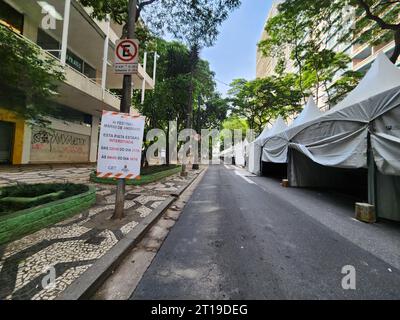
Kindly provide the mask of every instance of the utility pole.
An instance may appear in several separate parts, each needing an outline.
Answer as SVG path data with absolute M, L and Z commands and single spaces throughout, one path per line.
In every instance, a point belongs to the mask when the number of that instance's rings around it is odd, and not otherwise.
M 132 101 L 132 75 L 123 75 L 123 85 L 121 102 L 120 107 L 120 113 L 130 113 L 130 109 Z M 126 179 L 118 179 L 116 194 L 115 209 L 112 219 L 122 219 L 124 216 L 125 189 L 126 183 Z M 129 0 L 128 17 L 128 30 L 127 39 L 135 39 L 135 29 L 137 10 L 137 0 Z

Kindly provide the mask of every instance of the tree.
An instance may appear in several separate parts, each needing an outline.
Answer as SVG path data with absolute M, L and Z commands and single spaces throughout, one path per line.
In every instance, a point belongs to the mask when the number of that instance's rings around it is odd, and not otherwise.
M 213 44 L 218 34 L 218 27 L 228 16 L 229 12 L 240 5 L 241 0 L 182 0 L 178 1 L 174 0 L 138 0 L 137 5 L 136 22 L 141 18 L 145 23 L 149 27 L 158 34 L 167 33 L 172 34 L 179 39 L 189 43 L 193 43 L 197 42 L 200 46 L 209 46 Z M 93 8 L 93 16 L 103 21 L 109 13 L 112 20 L 121 25 L 126 25 L 128 21 L 128 0 L 79 0 L 83 5 Z
M 167 144 L 167 164 L 169 164 L 169 147 L 168 138 L 170 129 L 169 122 L 176 120 L 178 123 L 178 130 L 186 128 L 187 114 L 187 102 L 189 98 L 189 93 L 187 89 L 191 81 L 190 74 L 190 51 L 186 46 L 178 42 L 168 42 L 161 39 L 156 39 L 159 56 L 157 78 L 155 89 L 146 93 L 146 98 L 144 104 L 140 104 L 140 90 L 136 91 L 134 95 L 134 101 L 137 103 L 139 111 L 147 118 L 146 128 L 146 132 L 153 128 L 158 128 L 166 130 Z M 194 118 L 196 129 L 207 128 L 219 128 L 221 122 L 225 119 L 228 107 L 225 99 L 222 99 L 216 91 L 214 79 L 214 74 L 210 69 L 208 62 L 200 59 L 193 80 L 196 89 L 193 93 L 192 98 L 196 109 Z M 201 102 L 198 101 L 201 96 Z
M 8 28 L 0 25 L 0 89 L 0 96 L 1 106 L 10 109 L 18 116 L 32 124 L 45 126 L 50 122 L 45 118 L 52 115 L 56 116 L 58 111 L 51 100 L 56 96 L 57 84 L 64 79 L 63 70 L 57 66 L 57 64 L 53 58 L 44 56 L 39 48 L 28 42 Z
M 279 5 L 279 13 L 267 22 L 266 29 L 269 38 L 259 44 L 261 49 L 267 56 L 277 56 L 279 52 L 283 52 L 282 47 L 291 51 L 291 57 L 299 71 L 299 86 L 305 97 L 309 94 L 308 90 L 312 87 L 318 101 L 320 87 L 324 87 L 328 97 L 328 103 L 332 104 L 337 101 L 336 91 L 340 92 L 339 96 L 343 97 L 354 86 L 345 84 L 352 84 L 360 78 L 358 73 L 352 73 L 347 71 L 347 63 L 351 60 L 342 53 L 333 52 L 329 43 L 333 39 L 339 43 L 350 43 L 355 41 L 372 45 L 378 45 L 395 39 L 395 48 L 391 58 L 393 62 L 397 61 L 400 53 L 400 23 L 399 19 L 400 7 L 400 1 L 362 0 L 286 0 Z M 336 75 L 343 72 L 343 79 L 339 78 L 338 83 L 331 83 Z
M 391 58 L 392 62 L 395 63 L 400 55 L 400 23 L 399 19 L 400 9 L 400 0 L 321 0 L 317 1 L 309 0 L 285 0 L 279 7 L 279 13 L 287 17 L 288 14 L 305 25 L 304 33 L 312 31 L 320 34 L 322 41 L 328 41 L 329 37 L 336 34 L 342 35 L 337 39 L 341 42 L 348 42 L 354 40 L 375 45 L 387 42 L 390 40 L 395 40 L 395 49 Z
M 190 73 L 190 82 L 188 88 L 189 96 L 187 104 L 187 126 L 189 129 L 192 125 L 194 82 L 193 84 L 193 79 L 199 55 L 200 48 L 210 46 L 214 43 L 218 34 L 218 27 L 228 16 L 229 12 L 240 5 L 240 0 L 183 0 L 179 1 L 171 0 L 134 0 L 137 5 L 135 12 L 135 21 L 142 19 L 148 27 L 152 29 L 155 33 L 161 34 L 167 32 L 182 41 L 190 47 L 191 56 Z M 121 24 L 125 24 L 124 30 L 129 29 L 127 10 L 127 6 L 128 0 L 111 0 L 107 1 L 89 0 L 80 0 L 82 4 L 93 8 L 93 16 L 100 19 L 104 19 L 109 14 L 114 21 Z M 183 171 L 185 171 L 185 166 L 183 166 Z
M 294 114 L 300 110 L 302 97 L 301 92 L 296 85 L 296 76 L 292 74 L 287 74 L 283 76 L 272 76 L 264 78 L 260 78 L 252 81 L 248 81 L 244 79 L 238 79 L 233 81 L 229 91 L 232 107 L 232 112 L 242 118 L 247 119 L 249 127 L 260 134 L 264 128 L 271 120 L 275 119 L 280 115 L 286 118 Z

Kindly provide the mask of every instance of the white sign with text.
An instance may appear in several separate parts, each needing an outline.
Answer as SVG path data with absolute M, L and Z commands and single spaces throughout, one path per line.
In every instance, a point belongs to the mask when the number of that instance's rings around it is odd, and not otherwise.
M 103 111 L 99 142 L 97 172 L 97 176 L 105 178 L 134 179 L 140 177 L 140 173 L 142 149 L 145 120 L 145 118 L 140 116 L 132 116 L 128 114 L 122 113 Z

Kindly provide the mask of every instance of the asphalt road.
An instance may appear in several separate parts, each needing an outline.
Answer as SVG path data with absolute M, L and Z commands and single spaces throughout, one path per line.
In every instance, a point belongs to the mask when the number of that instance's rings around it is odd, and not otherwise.
M 130 299 L 400 299 L 400 271 L 396 266 L 400 253 L 399 247 L 394 247 L 395 252 L 378 248 L 386 248 L 385 242 L 397 242 L 399 238 L 391 240 L 390 231 L 395 235 L 400 234 L 400 226 L 396 230 L 377 228 L 354 221 L 347 216 L 352 209 L 348 199 L 322 194 L 315 191 L 282 188 L 276 180 L 260 177 L 243 177 L 243 171 L 221 165 L 210 167 L 185 208 L 179 220 L 170 233 Z M 356 271 L 356 290 L 343 290 L 342 285 L 342 268 L 347 265 L 354 266 Z M 374 238 L 375 232 L 383 237 Z M 369 245 L 365 239 L 373 239 Z

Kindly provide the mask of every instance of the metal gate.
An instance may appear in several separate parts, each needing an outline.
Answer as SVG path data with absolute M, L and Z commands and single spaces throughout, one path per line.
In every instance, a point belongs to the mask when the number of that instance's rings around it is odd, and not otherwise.
M 9 163 L 11 163 L 14 134 L 15 127 L 14 123 L 8 122 L 0 121 L 0 164 Z

